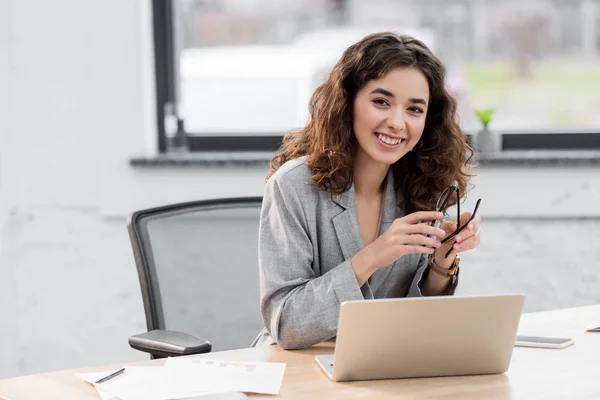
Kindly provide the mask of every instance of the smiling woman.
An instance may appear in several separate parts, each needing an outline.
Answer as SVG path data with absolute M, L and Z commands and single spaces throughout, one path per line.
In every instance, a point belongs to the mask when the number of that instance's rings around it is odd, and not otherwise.
M 466 184 L 473 166 L 472 153 L 457 122 L 456 103 L 445 87 L 445 68 L 423 42 L 408 36 L 400 36 L 393 33 L 372 34 L 347 49 L 332 70 L 326 81 L 315 90 L 310 102 L 310 121 L 304 128 L 288 133 L 284 138 L 282 149 L 272 160 L 269 178 L 285 162 L 306 155 L 306 165 L 312 172 L 312 182 L 317 189 L 339 194 L 345 192 L 352 186 L 356 163 L 363 152 L 375 156 L 365 137 L 386 136 L 390 140 L 406 137 L 407 143 L 400 146 L 405 152 L 392 152 L 387 167 L 397 172 L 396 185 L 404 200 L 407 212 L 435 209 L 435 201 L 445 189 L 456 182 L 462 193 L 466 193 Z
M 426 78 L 418 69 L 405 67 L 394 69 L 381 78 L 368 82 L 358 93 L 354 101 L 354 124 L 353 129 L 359 145 L 356 156 L 358 162 L 362 164 L 372 162 L 388 166 L 393 164 L 399 160 L 418 143 L 424 130 L 427 105 L 429 98 L 429 86 Z
M 438 197 L 451 184 L 463 195 L 471 173 L 472 153 L 457 123 L 455 102 L 445 88 L 445 68 L 425 44 L 411 37 L 384 32 L 367 36 L 346 50 L 323 84 L 316 89 L 310 101 L 310 120 L 304 128 L 286 134 L 280 153 L 273 158 L 263 200 L 259 234 L 259 257 L 262 315 L 265 327 L 254 344 L 279 344 L 286 349 L 306 347 L 335 336 L 341 303 L 347 300 L 453 294 L 458 281 L 458 253 L 472 249 L 479 244 L 479 217 L 467 212 L 459 216 L 460 221 L 445 221 L 438 227 L 429 223 L 442 219 L 442 210 L 435 209 Z M 455 236 L 450 235 L 464 225 L 465 229 Z M 454 196 L 445 208 L 460 200 Z

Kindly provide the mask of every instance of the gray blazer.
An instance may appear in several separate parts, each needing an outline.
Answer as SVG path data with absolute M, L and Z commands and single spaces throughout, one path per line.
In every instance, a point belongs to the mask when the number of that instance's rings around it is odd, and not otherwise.
M 427 268 L 427 256 L 418 254 L 403 256 L 390 265 L 376 271 L 363 286 L 359 287 L 351 265 L 351 257 L 364 247 L 357 222 L 354 187 L 340 195 L 333 195 L 316 189 L 310 182 L 312 175 L 303 157 L 286 163 L 267 181 L 261 211 L 259 233 L 259 261 L 261 312 L 265 327 L 252 345 L 268 345 L 276 343 L 286 349 L 304 348 L 335 337 L 337 328 L 341 303 L 348 300 L 421 296 L 420 283 Z M 380 233 L 384 232 L 395 219 L 405 215 L 395 193 L 391 169 L 388 175 Z M 453 280 L 451 295 L 456 287 L 457 279 Z

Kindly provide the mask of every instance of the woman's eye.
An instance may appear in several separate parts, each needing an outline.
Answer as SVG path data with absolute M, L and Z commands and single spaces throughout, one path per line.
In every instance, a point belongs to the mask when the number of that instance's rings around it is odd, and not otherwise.
M 410 111 L 418 113 L 423 113 L 423 110 L 417 107 L 412 107 L 408 109 L 410 110 Z
M 376 99 L 372 101 L 374 102 L 374 103 L 378 105 L 383 106 L 389 105 L 389 104 L 386 100 L 382 99 Z

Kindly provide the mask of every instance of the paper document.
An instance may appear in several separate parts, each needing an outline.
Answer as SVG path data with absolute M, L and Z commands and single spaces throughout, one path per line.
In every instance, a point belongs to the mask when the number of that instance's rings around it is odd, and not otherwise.
M 109 370 L 105 372 L 92 373 L 78 374 L 75 375 L 94 386 L 96 385 L 93 383 L 111 373 Z M 98 387 L 95 387 L 100 396 L 101 400 L 120 400 L 115 396 L 105 391 Z
M 244 392 L 268 394 L 279 394 L 285 369 L 286 363 L 252 362 L 236 362 L 211 359 L 186 357 L 184 358 L 169 358 L 163 366 L 126 367 L 124 372 L 104 382 L 98 384 L 94 383 L 101 378 L 108 376 L 114 371 L 76 375 L 94 386 L 100 395 L 102 400 L 166 400 L 179 399 L 197 396 L 209 396 L 217 393 L 234 392 Z
M 125 372 L 105 382 L 94 385 L 105 391 L 116 396 L 121 400 L 162 400 L 166 398 L 162 387 L 163 368 L 159 366 L 145 366 L 143 367 L 126 367 Z
M 226 391 L 232 391 L 269 394 L 279 394 L 285 370 L 286 363 L 260 362 L 246 362 L 226 361 L 213 359 L 184 357 L 186 358 L 169 358 L 164 366 L 167 373 L 165 379 L 166 385 L 172 389 L 171 396 L 185 396 L 200 390 L 219 392 Z
M 101 396 L 102 400 L 158 400 L 177 399 L 184 396 L 177 397 L 171 394 L 172 388 L 165 386 L 165 368 L 161 366 L 146 366 L 142 367 L 127 367 L 124 373 L 103 383 L 98 384 L 94 383 L 99 379 L 110 374 L 111 370 L 105 373 L 95 374 L 87 374 L 84 376 L 78 375 L 83 379 L 89 383 L 93 384 Z M 190 391 L 189 395 L 184 397 L 208 395 L 214 393 L 204 390 Z

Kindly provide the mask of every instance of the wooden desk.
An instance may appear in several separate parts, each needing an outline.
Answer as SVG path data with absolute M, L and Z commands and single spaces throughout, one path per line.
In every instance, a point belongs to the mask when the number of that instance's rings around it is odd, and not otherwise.
M 302 351 L 285 351 L 278 347 L 247 349 L 206 354 L 205 357 L 244 361 L 271 361 L 287 363 L 280 397 L 291 398 L 347 399 L 351 398 L 442 399 L 600 399 L 600 333 L 585 332 L 585 327 L 592 322 L 600 321 L 600 305 L 528 314 L 522 315 L 519 334 L 570 336 L 576 340 L 574 345 L 564 349 L 549 349 L 515 348 L 509 370 L 506 374 L 478 376 L 388 380 L 339 383 L 331 382 L 321 371 L 314 361 L 314 355 L 333 352 L 333 344 L 327 343 Z M 11 400 L 30 399 L 90 400 L 99 398 L 93 387 L 74 376 L 74 372 L 87 372 L 114 369 L 115 365 L 106 367 L 82 369 L 47 373 L 15 378 L 0 381 L 0 398 Z M 130 365 L 160 364 L 163 360 L 154 360 Z M 265 396 L 251 395 L 252 398 L 273 398 L 277 396 Z

